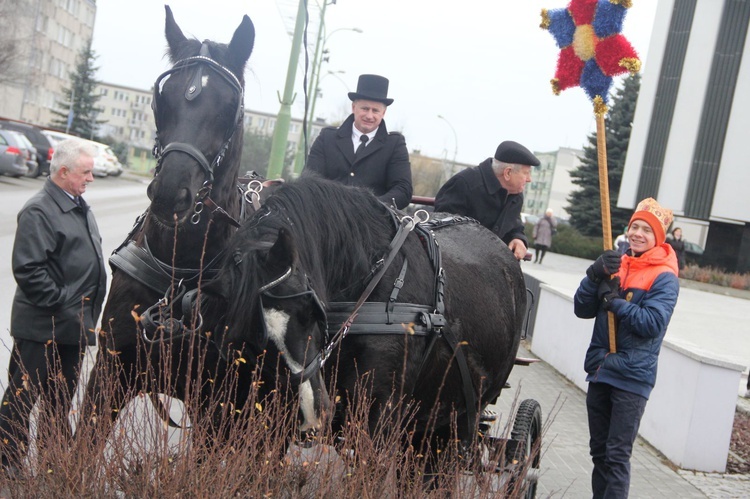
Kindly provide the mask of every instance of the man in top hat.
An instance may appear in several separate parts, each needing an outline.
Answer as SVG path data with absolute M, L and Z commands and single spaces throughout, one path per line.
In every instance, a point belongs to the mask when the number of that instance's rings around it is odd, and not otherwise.
M 527 254 L 528 241 L 524 233 L 524 225 L 521 219 L 521 212 L 523 204 L 523 193 L 525 185 L 531 181 L 531 166 L 537 166 L 541 163 L 527 148 L 516 142 L 504 141 L 497 148 L 493 158 L 488 158 L 476 167 L 467 168 L 457 173 L 442 186 L 435 199 L 435 211 L 457 214 L 472 217 L 491 230 L 506 243 L 519 261 Z
M 304 171 L 312 171 L 324 177 L 344 184 L 369 188 L 382 201 L 400 208 L 406 207 L 411 202 L 412 190 L 411 169 L 404 136 L 397 132 L 388 132 L 383 118 L 393 99 L 387 97 L 389 80 L 381 76 L 365 74 L 358 78 L 357 92 L 349 92 L 348 96 L 352 102 L 352 113 L 339 128 L 331 127 L 323 129 L 313 144 Z
M 648 398 L 655 384 L 660 349 L 679 295 L 678 262 L 674 249 L 666 242 L 666 232 L 673 219 L 672 211 L 659 205 L 653 198 L 647 198 L 639 203 L 628 225 L 627 234 L 630 247 L 623 256 L 614 250 L 607 250 L 589 267 L 574 296 L 574 310 L 577 317 L 586 319 L 595 318 L 592 338 L 585 357 L 584 368 L 587 374 L 588 387 L 586 400 L 590 437 L 590 453 L 593 462 L 592 489 L 594 498 L 624 498 L 628 496 L 630 480 L 630 461 L 633 445 Z M 610 349 L 608 311 L 615 315 L 616 331 L 614 353 Z

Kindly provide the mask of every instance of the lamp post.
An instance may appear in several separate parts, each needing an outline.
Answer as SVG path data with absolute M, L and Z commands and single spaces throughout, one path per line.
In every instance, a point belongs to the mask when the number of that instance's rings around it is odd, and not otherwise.
M 297 153 L 295 157 L 294 172 L 295 176 L 299 175 L 304 165 L 305 159 L 307 155 L 307 148 L 304 139 L 304 130 L 310 131 L 314 122 L 314 112 L 319 88 L 321 67 L 323 62 L 328 61 L 328 57 L 324 57 L 327 53 L 325 46 L 330 37 L 334 34 L 341 31 L 352 31 L 358 33 L 364 32 L 359 28 L 338 28 L 334 30 L 321 39 L 321 34 L 325 34 L 325 25 L 324 21 L 325 3 L 321 12 L 321 27 L 318 34 L 318 41 L 313 61 L 313 72 L 308 89 L 308 96 L 311 96 L 311 101 L 308 106 L 307 121 L 302 124 L 304 128 L 298 144 Z M 330 70 L 327 74 L 333 74 Z
M 287 147 L 288 136 L 291 119 L 291 105 L 294 99 L 293 91 L 295 78 L 306 14 L 306 0 L 299 0 L 298 9 L 289 62 L 283 98 L 279 96 L 281 105 L 274 130 L 267 174 L 267 178 L 278 178 L 282 174 L 284 158 Z
M 444 171 L 445 179 L 446 180 L 451 177 L 454 172 L 456 163 L 457 151 L 457 134 L 454 127 L 452 125 L 444 116 L 438 115 L 437 117 L 445 122 L 450 128 L 453 134 L 454 138 L 454 148 L 453 159 L 451 165 L 450 172 Z

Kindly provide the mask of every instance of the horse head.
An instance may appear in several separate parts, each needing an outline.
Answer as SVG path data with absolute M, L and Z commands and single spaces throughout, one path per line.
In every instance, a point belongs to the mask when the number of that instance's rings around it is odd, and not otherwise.
M 246 346 L 256 355 L 264 354 L 263 371 L 274 377 L 279 372 L 279 382 L 287 388 L 296 388 L 299 398 L 303 432 L 313 432 L 320 429 L 326 414 L 330 414 L 330 402 L 321 371 L 321 355 L 326 342 L 327 330 L 325 309 L 310 280 L 299 262 L 297 246 L 291 233 L 281 228 L 275 241 L 261 242 L 243 237 L 243 226 L 229 249 L 229 258 L 219 279 L 225 294 L 228 289 L 233 296 L 223 298 L 228 301 L 224 318 L 222 343 L 229 346 L 230 351 L 239 351 L 238 345 Z
M 253 25 L 248 16 L 244 17 L 228 45 L 186 38 L 175 21 L 170 8 L 166 6 L 165 33 L 169 48 L 168 53 L 173 66 L 156 79 L 152 104 L 157 131 L 154 153 L 157 158 L 156 174 L 147 190 L 151 203 L 150 214 L 165 225 L 182 224 L 191 217 L 194 224 L 198 223 L 204 202 L 213 191 L 216 204 L 227 203 L 227 199 L 220 200 L 220 195 L 229 196 L 236 181 L 242 147 L 244 84 L 244 69 L 253 47 L 255 34 Z M 239 205 L 238 199 L 225 209 L 235 216 Z

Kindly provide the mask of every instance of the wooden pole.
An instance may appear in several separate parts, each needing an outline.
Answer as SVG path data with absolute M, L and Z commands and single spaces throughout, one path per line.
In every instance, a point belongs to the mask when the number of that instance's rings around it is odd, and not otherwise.
M 610 204 L 608 180 L 605 119 L 606 107 L 597 109 L 595 104 L 595 111 L 597 127 L 597 143 L 598 163 L 599 183 L 602 225 L 603 241 L 604 250 L 613 249 L 613 245 L 611 229 Z M 614 313 L 610 311 L 608 314 L 608 322 L 610 353 L 616 353 L 616 339 L 615 320 Z

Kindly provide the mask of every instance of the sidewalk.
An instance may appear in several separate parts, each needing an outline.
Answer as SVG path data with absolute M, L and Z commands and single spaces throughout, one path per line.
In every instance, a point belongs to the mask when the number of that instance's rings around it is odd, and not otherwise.
M 502 431 L 513 403 L 530 398 L 537 400 L 541 404 L 544 423 L 541 466 L 537 497 L 570 498 L 591 497 L 590 479 L 592 466 L 589 455 L 587 418 L 584 392 L 569 382 L 546 363 L 538 362 L 527 367 L 515 366 L 509 380 L 512 389 L 504 391 L 494 408 L 500 414 L 498 431 Z M 750 493 L 750 478 L 737 489 L 737 495 L 712 495 L 701 491 L 686 478 L 674 471 L 658 452 L 639 437 L 635 443 L 632 461 L 632 475 L 630 497 L 642 499 L 728 497 L 748 497 Z M 518 355 L 525 357 L 535 357 L 522 347 Z M 709 491 L 721 485 L 713 482 L 704 487 Z

